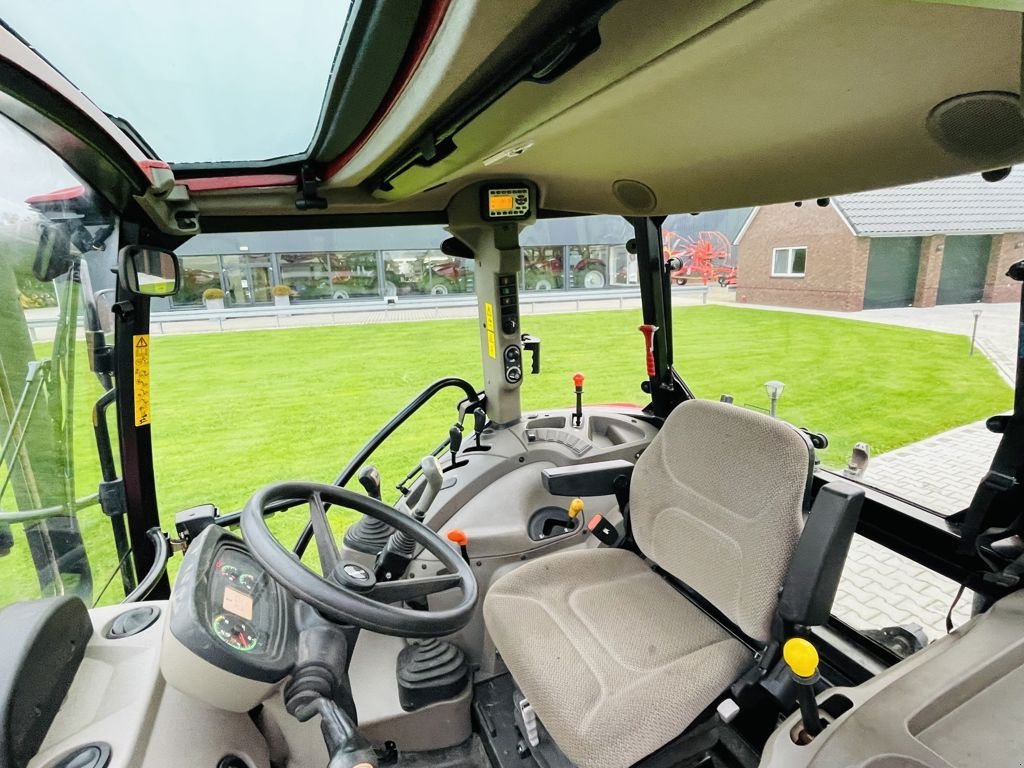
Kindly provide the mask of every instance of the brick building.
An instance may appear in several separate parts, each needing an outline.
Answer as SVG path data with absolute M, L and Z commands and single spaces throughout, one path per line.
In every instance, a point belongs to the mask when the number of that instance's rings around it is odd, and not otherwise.
M 837 197 L 824 207 L 813 200 L 754 208 L 735 240 L 740 252 L 736 299 L 749 303 L 852 311 L 872 308 L 1018 300 L 1021 286 L 1004 275 L 1011 264 L 1024 258 L 1024 167 L 1019 168 L 1002 182 L 990 183 L 974 175 Z

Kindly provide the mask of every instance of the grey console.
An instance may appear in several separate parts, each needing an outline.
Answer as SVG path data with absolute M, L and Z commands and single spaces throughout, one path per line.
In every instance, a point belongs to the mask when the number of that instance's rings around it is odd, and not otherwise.
M 571 426 L 571 409 L 528 412 L 513 426 L 485 429 L 479 450 L 470 436 L 465 439 L 455 467 L 445 458 L 445 481 L 426 516 L 425 523 L 445 536 L 456 529 L 466 534 L 465 552 L 476 576 L 481 594 L 480 607 L 489 586 L 497 577 L 528 560 L 564 548 L 601 546 L 588 531 L 585 522 L 598 513 L 613 523 L 621 521 L 615 495 L 583 496 L 584 510 L 577 519 L 569 520 L 567 512 L 571 499 L 551 494 L 543 487 L 543 470 L 613 460 L 635 461 L 658 431 L 637 408 L 585 408 L 581 427 Z M 487 671 L 494 659 L 486 646 L 482 617 L 478 615 L 455 639 L 472 660 Z M 429 553 L 422 553 L 411 564 L 406 578 L 432 575 L 440 566 Z M 443 593 L 430 597 L 431 606 L 443 607 L 450 596 Z M 406 502 L 414 505 L 420 482 L 412 488 Z
M 1024 734 L 1018 724 L 1024 701 L 1024 592 L 1001 599 L 992 609 L 857 688 L 835 688 L 819 694 L 818 701 L 829 726 L 809 744 L 796 744 L 796 736 L 800 729 L 799 714 L 785 721 L 767 743 L 760 765 L 767 768 L 855 766 L 861 768 L 933 768 L 1017 765 L 1024 750 Z

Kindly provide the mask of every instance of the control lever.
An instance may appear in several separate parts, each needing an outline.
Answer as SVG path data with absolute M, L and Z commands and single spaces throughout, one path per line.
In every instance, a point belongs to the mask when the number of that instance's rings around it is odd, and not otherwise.
M 815 698 L 814 687 L 820 678 L 818 671 L 818 654 L 813 645 L 805 639 L 800 637 L 787 640 L 783 647 L 783 658 L 790 671 L 797 688 L 797 696 L 806 740 L 809 741 L 822 732 L 822 723 Z
M 647 373 L 649 378 L 653 378 L 656 374 L 656 367 L 654 355 L 653 344 L 654 334 L 659 330 L 658 326 L 650 324 L 643 324 L 637 329 L 643 334 L 645 347 Z
M 531 353 L 531 374 L 540 374 L 540 358 L 541 340 L 529 334 L 522 334 L 521 339 L 524 349 Z
M 483 430 L 486 428 L 487 418 L 486 411 L 482 408 L 478 408 L 473 412 L 474 422 L 475 446 L 478 451 L 481 447 L 481 438 Z
M 357 476 L 357 480 L 363 488 L 367 495 L 379 501 L 382 499 L 381 486 L 381 478 L 379 472 L 375 466 L 371 465 L 367 465 L 360 469 Z
M 375 574 L 378 581 L 391 581 L 401 578 L 416 552 L 416 542 L 402 531 L 395 531 L 390 537 L 378 556 L 375 568 Z M 442 469 L 436 457 L 429 454 L 421 461 L 420 465 L 425 485 L 412 511 L 412 515 L 417 521 L 422 522 L 441 487 L 443 480 Z
M 372 747 L 358 731 L 355 725 L 338 705 L 326 698 L 319 698 L 314 702 L 317 712 L 321 718 L 321 729 L 330 757 L 328 768 L 377 768 L 377 756 Z
M 346 530 L 343 540 L 346 547 L 366 554 L 377 555 L 386 544 L 394 531 L 392 527 L 383 521 L 364 515 L 353 525 Z M 381 475 L 374 465 L 366 465 L 360 469 L 357 475 L 357 480 L 369 497 L 382 501 L 381 482 Z
M 463 436 L 463 428 L 461 424 L 457 422 L 449 429 L 449 446 L 451 458 L 451 466 L 454 467 L 457 463 L 457 454 L 461 448 Z
M 413 516 L 421 523 L 440 489 L 443 482 L 443 471 L 436 457 L 427 455 L 421 462 L 421 471 L 426 482 L 426 486 L 420 495 L 413 510 Z
M 577 372 L 573 377 L 576 400 L 575 412 L 572 416 L 571 423 L 573 427 L 581 427 L 583 418 L 582 407 L 582 401 L 584 376 L 581 372 Z
M 327 768 L 377 768 L 377 756 L 371 745 L 359 732 L 355 723 L 346 708 L 354 713 L 354 705 L 344 671 L 347 667 L 348 645 L 342 628 L 319 625 L 309 627 L 300 632 L 297 650 L 297 660 L 291 680 L 284 690 L 285 709 L 302 723 L 317 715 L 321 716 L 321 730 L 330 758 Z M 336 676 L 339 672 L 345 676 L 344 682 Z

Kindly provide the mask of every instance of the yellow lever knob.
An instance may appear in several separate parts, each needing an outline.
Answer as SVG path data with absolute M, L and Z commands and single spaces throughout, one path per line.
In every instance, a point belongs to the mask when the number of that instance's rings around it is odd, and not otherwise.
M 575 497 L 569 505 L 568 514 L 571 519 L 575 519 L 584 509 L 584 503 L 582 499 Z
M 814 646 L 804 638 L 793 638 L 785 642 L 783 649 L 783 659 L 796 676 L 804 678 L 810 678 L 816 673 L 819 661 L 819 656 Z

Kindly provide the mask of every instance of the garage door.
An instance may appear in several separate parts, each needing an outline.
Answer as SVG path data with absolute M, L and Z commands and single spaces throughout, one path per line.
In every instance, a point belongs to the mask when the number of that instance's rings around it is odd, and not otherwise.
M 942 304 L 971 303 L 981 301 L 983 293 L 991 246 L 991 236 L 947 236 L 945 239 L 941 272 L 936 302 Z
M 914 297 L 920 257 L 921 238 L 876 238 L 871 240 L 864 299 L 864 309 L 899 307 L 912 306 Z

